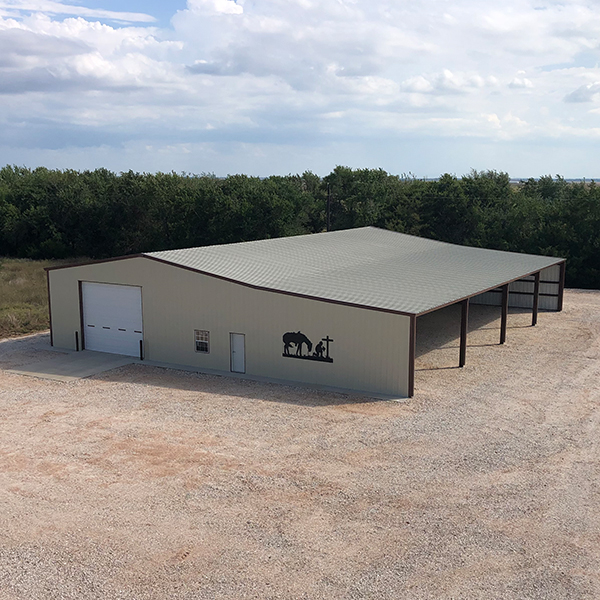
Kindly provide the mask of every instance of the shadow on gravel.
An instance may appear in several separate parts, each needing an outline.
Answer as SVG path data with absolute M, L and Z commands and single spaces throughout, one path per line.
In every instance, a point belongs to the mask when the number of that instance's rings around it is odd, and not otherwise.
M 89 380 L 142 385 L 210 395 L 235 396 L 252 401 L 265 401 L 312 407 L 353 405 L 351 406 L 368 405 L 384 402 L 384 400 L 366 396 L 340 393 L 301 386 L 288 385 L 280 383 L 237 378 L 226 375 L 217 375 L 139 364 L 132 364 L 90 377 Z
M 92 380 L 146 385 L 198 393 L 231 395 L 253 400 L 273 401 L 312 407 L 352 405 L 356 407 L 382 401 L 376 398 L 267 381 L 257 381 L 213 374 L 205 374 L 132 363 L 88 378 Z M 458 360 L 461 310 L 459 305 L 453 305 L 417 318 L 416 371 L 458 369 Z M 20 338 L 0 340 L 0 369 L 14 369 L 30 363 L 55 357 L 58 353 L 50 346 L 48 332 Z M 500 331 L 500 307 L 472 305 L 469 312 L 469 331 L 468 348 L 498 346 Z M 532 312 L 526 309 L 510 308 L 508 329 L 528 328 L 523 322 Z M 511 323 L 511 317 L 523 316 L 519 321 Z
M 417 318 L 416 367 L 417 371 L 458 368 L 460 340 L 461 312 L 461 305 L 452 305 Z M 500 307 L 481 305 L 471 305 L 469 309 L 469 316 L 467 348 L 499 346 L 500 330 Z M 511 323 L 511 316 L 524 315 L 531 315 L 531 310 L 519 308 L 510 308 L 507 329 L 518 329 L 531 327 L 522 323 Z M 433 353 L 432 357 L 437 364 L 419 364 L 419 359 Z M 476 338 L 482 337 L 476 334 L 484 334 L 485 340 L 481 342 Z
M 159 367 L 143 364 L 131 364 L 88 377 L 87 380 L 134 384 L 186 391 L 193 393 L 236 396 L 250 400 L 277 402 L 313 407 L 326 406 L 350 406 L 355 409 L 364 406 L 382 402 L 383 400 L 357 394 L 346 394 L 300 386 L 287 385 L 281 383 L 257 381 L 252 380 Z M 0 340 L 0 371 L 16 369 L 66 354 L 50 347 L 50 337 L 48 331 L 23 337 Z

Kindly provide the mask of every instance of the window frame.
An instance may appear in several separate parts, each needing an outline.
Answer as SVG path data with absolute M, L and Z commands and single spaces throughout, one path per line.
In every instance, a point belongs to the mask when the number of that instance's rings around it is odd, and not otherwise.
M 206 354 L 210 354 L 210 330 L 204 330 L 194 329 L 194 348 L 196 353 Z M 206 350 L 198 349 L 198 344 L 206 344 Z

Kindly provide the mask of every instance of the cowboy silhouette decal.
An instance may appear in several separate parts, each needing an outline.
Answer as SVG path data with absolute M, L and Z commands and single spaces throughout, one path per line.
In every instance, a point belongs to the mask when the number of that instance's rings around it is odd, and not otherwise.
M 309 338 L 300 331 L 295 332 L 288 332 L 283 335 L 283 357 L 295 358 L 332 363 L 333 361 L 329 354 L 330 347 L 329 346 L 334 340 L 327 336 L 319 341 L 313 352 L 313 344 Z

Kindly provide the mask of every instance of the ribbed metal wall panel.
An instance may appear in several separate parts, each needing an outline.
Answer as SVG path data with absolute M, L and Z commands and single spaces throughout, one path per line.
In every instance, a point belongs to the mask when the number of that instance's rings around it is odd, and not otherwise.
M 559 289 L 560 269 L 560 265 L 555 265 L 545 269 L 540 272 L 540 292 L 538 308 L 541 310 L 557 311 L 558 307 L 558 297 Z M 514 282 L 509 285 L 509 307 L 529 308 L 533 308 L 534 276 L 530 276 Z M 471 303 L 476 304 L 497 306 L 501 306 L 501 294 L 499 290 L 484 293 L 472 298 Z
M 81 333 L 78 281 L 138 286 L 142 289 L 145 359 L 227 373 L 231 367 L 230 334 L 245 334 L 245 371 L 249 375 L 405 397 L 409 395 L 410 317 L 383 312 L 350 307 L 257 290 L 136 256 L 128 259 L 50 271 L 50 286 L 53 334 L 56 347 L 74 349 L 75 332 Z M 332 363 L 311 360 L 300 360 L 284 355 L 283 334 L 300 331 L 311 340 L 313 353 L 319 341 L 330 338 Z M 210 331 L 209 353 L 196 352 L 195 330 Z M 305 345 L 300 354 L 307 355 L 309 349 Z

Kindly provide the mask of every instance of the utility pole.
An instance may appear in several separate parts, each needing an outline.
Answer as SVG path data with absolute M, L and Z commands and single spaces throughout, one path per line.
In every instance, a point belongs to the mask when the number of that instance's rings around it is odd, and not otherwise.
M 327 189 L 327 208 L 326 213 L 327 211 L 326 219 L 327 217 L 326 226 L 326 230 L 329 232 L 331 229 L 331 192 L 330 185 L 328 182 Z

